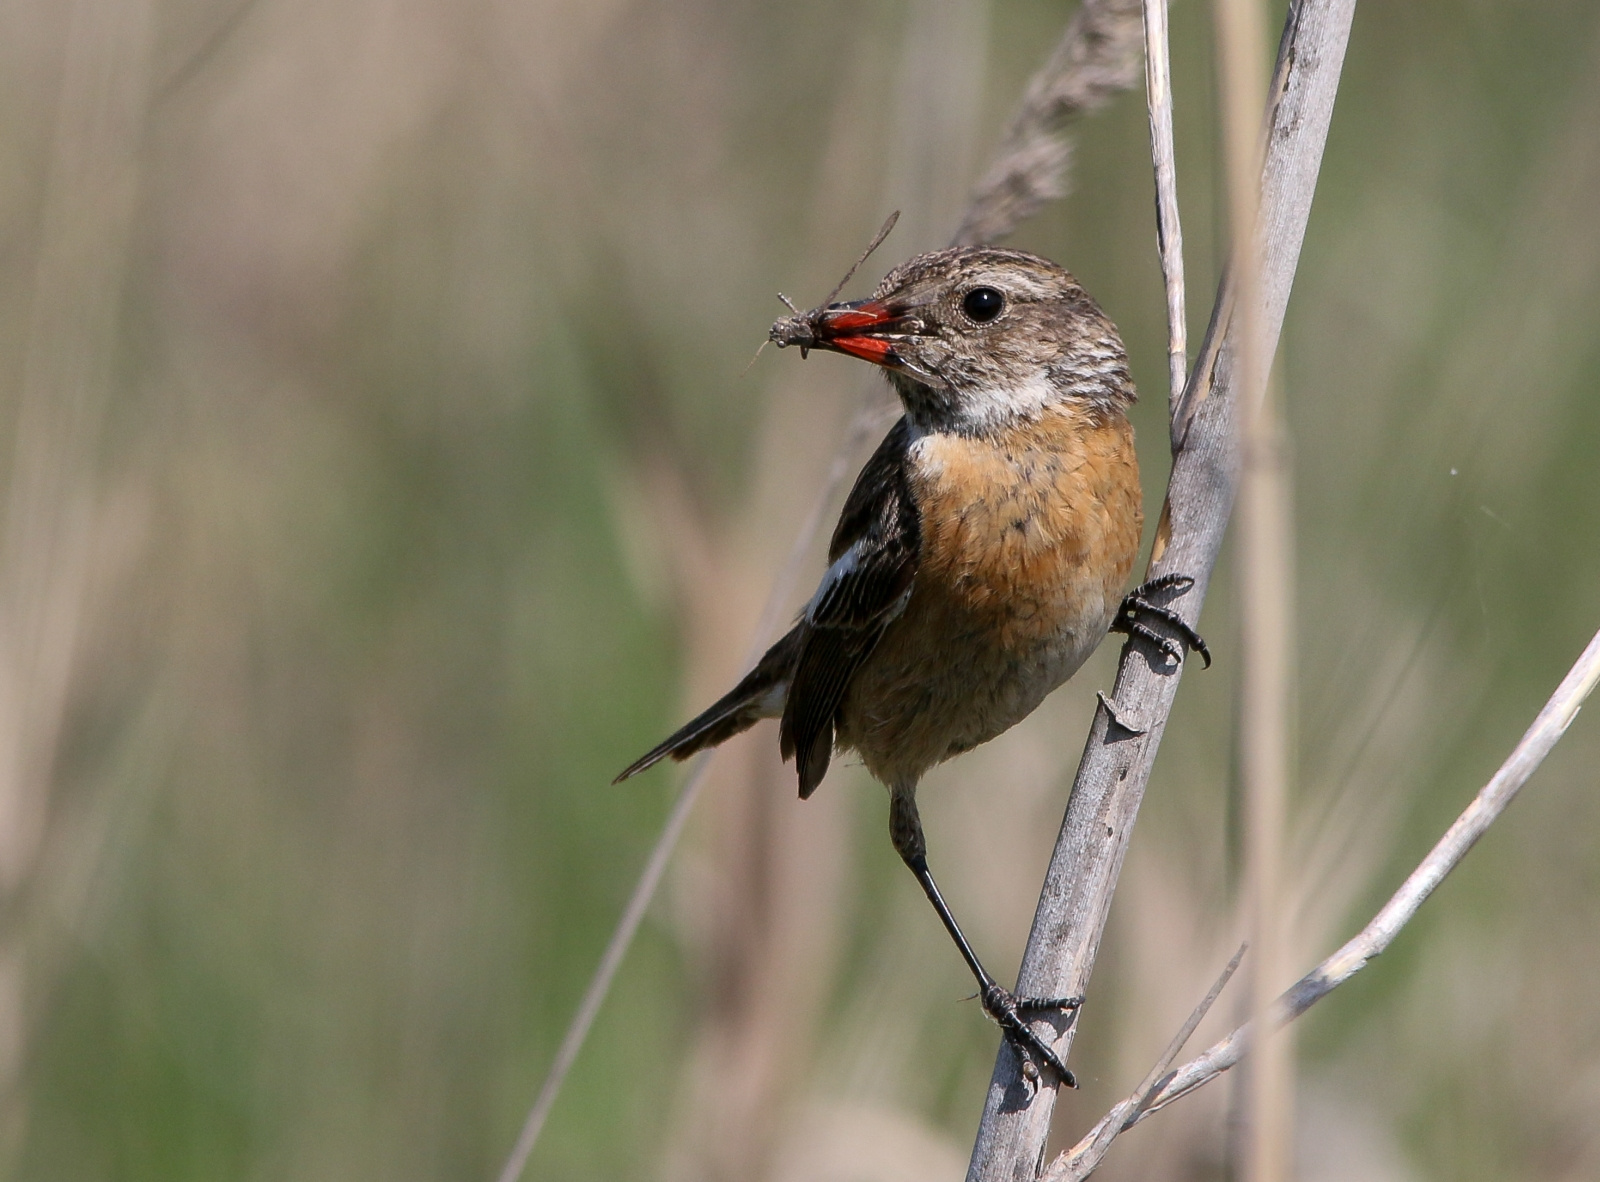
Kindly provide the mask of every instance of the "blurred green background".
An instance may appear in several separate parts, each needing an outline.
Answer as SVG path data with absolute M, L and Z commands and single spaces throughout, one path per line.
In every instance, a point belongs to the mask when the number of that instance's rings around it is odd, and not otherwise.
M 670 801 L 678 771 L 608 788 L 611 774 L 737 674 L 768 593 L 841 448 L 856 463 L 889 420 L 887 394 L 846 358 L 755 352 L 785 293 L 819 301 L 891 208 L 906 217 L 851 290 L 948 235 L 1006 116 L 1072 9 L 1040 0 L 774 4 L 730 0 L 25 0 L 0 7 L 0 899 L 0 1169 L 36 1180 L 490 1178 L 500 1165 Z M 1500 761 L 1600 621 L 1600 14 L 1588 0 L 1362 5 L 1280 356 L 1296 451 L 1300 717 L 1296 836 L 1297 963 L 1310 965 L 1358 927 Z M 998 1037 L 885 833 L 884 793 L 845 767 L 802 807 L 763 727 L 724 752 L 681 855 L 532 1159 L 530 1177 L 875 1181 L 960 1178 Z M 1385 957 L 1300 1026 L 1302 1179 L 1585 1179 L 1600 1176 L 1600 725 L 1585 715 L 1508 815 Z M 1237 942 L 1229 797 L 1238 625 L 1226 557 L 1203 621 L 1219 664 L 1186 679 L 1122 882 L 1058 1124 L 1070 1140 L 1139 1080 Z M 923 799 L 935 867 L 984 956 L 1006 976 L 1017 960 L 1097 688 L 1110 685 L 1111 646 L 1023 727 L 931 776 Z M 1123 328 L 1134 362 L 1150 517 L 1165 485 L 1164 340 L 1143 95 L 1135 89 L 1080 129 L 1073 192 L 1012 240 L 1068 264 Z M 1186 220 L 1193 339 L 1203 328 L 1221 246 L 1208 5 L 1174 7 L 1179 178 Z M 1120 1142 L 1106 1178 L 1212 1179 L 1227 1176 L 1227 1081 Z M 788 611 L 822 567 L 815 539 L 781 590 Z

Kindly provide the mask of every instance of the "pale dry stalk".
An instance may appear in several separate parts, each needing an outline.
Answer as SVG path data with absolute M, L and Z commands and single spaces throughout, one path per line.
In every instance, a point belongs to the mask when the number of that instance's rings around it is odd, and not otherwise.
M 1157 237 L 1167 305 L 1169 381 L 1169 420 L 1175 422 L 1187 374 L 1186 292 L 1180 212 L 1177 195 L 1171 70 L 1167 0 L 1143 0 L 1147 101 L 1156 192 Z
M 1274 1029 L 1293 1021 L 1384 952 L 1427 899 L 1502 814 L 1569 727 L 1586 699 L 1600 681 L 1600 634 L 1596 633 L 1506 760 L 1384 906 L 1359 933 L 1274 1000 L 1265 1022 Z M 1241 1061 L 1250 1051 L 1257 1025 L 1252 1022 L 1238 1028 L 1203 1053 L 1166 1074 L 1155 1089 L 1142 1089 L 1115 1107 L 1071 1149 L 1058 1158 L 1047 1175 L 1051 1182 L 1085 1179 L 1099 1163 L 1114 1136 L 1215 1079 Z
M 1289 451 L 1268 376 L 1270 361 L 1261 329 L 1261 260 L 1257 236 L 1258 179 L 1261 171 L 1260 115 L 1266 92 L 1264 15 L 1260 0 L 1216 0 L 1215 9 L 1232 267 L 1238 290 L 1237 323 L 1242 471 L 1239 506 L 1242 677 L 1239 703 L 1241 763 L 1245 808 L 1245 883 L 1254 952 L 1249 974 L 1251 1012 L 1258 1018 L 1272 1005 L 1285 959 L 1285 890 L 1283 855 L 1290 767 L 1292 594 Z M 1292 1157 L 1293 1083 L 1292 1048 L 1288 1033 L 1265 1040 L 1253 1057 L 1245 1088 L 1244 1182 L 1283 1182 Z
M 1058 996 L 1085 993 L 1122 861 L 1182 670 L 1158 665 L 1125 646 L 1114 690 L 1097 711 L 1041 895 L 1016 989 L 1025 995 Z M 1303 0 L 1289 10 L 1273 91 L 1257 233 L 1262 259 L 1258 327 L 1263 358 L 1275 351 L 1318 174 L 1354 8 L 1354 0 Z M 1192 626 L 1198 614 L 1232 506 L 1237 462 L 1232 413 L 1240 389 L 1238 324 L 1225 314 L 1231 305 L 1226 283 L 1214 311 L 1211 331 L 1179 408 L 1175 437 L 1180 438 L 1150 575 L 1185 574 L 1196 582 L 1174 605 Z M 1041 1172 L 1057 1091 L 1054 1081 L 1029 1081 L 1013 1048 L 1002 1042 L 969 1168 L 968 1182 L 1032 1181 Z M 1058 1028 L 1057 1051 L 1068 1048 L 1072 1031 Z

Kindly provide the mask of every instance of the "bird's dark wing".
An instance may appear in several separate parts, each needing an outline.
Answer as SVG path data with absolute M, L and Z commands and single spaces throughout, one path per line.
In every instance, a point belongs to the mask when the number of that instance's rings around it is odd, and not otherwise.
M 802 625 L 798 624 L 771 647 L 754 668 L 727 694 L 620 773 L 612 783 L 618 783 L 645 770 L 666 757 L 681 761 L 704 749 L 717 746 L 754 725 L 757 721 L 778 714 L 774 699 L 780 704 L 798 658 Z
M 891 430 L 861 472 L 848 497 L 830 546 L 830 568 L 799 621 L 799 654 L 781 722 L 780 745 L 784 757 L 796 757 L 802 799 L 810 795 L 826 772 L 831 754 L 837 716 L 851 680 L 911 596 L 920 545 L 920 526 L 907 475 L 907 452 L 914 435 L 904 417 Z

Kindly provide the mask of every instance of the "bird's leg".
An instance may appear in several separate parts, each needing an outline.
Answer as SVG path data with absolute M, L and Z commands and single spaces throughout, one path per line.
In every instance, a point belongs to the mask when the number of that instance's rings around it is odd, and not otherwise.
M 1069 1087 L 1077 1087 L 1076 1081 L 1049 1043 L 1035 1033 L 1026 1020 L 1026 1015 L 1053 1010 L 1075 1012 L 1081 1004 L 1081 997 L 1045 998 L 1018 997 L 998 984 L 979 961 L 944 900 L 928 868 L 925 841 L 912 789 L 894 789 L 891 793 L 890 829 L 894 846 L 918 880 L 979 985 L 979 996 L 986 1012 L 995 1019 L 1021 1057 L 1029 1063 L 1037 1056 Z
M 1200 654 L 1207 669 L 1211 665 L 1212 659 L 1205 641 L 1179 614 L 1166 606 L 1152 601 L 1151 596 L 1167 591 L 1185 592 L 1195 583 L 1192 577 L 1180 574 L 1168 574 L 1148 581 L 1133 589 L 1123 600 L 1109 630 L 1139 637 L 1154 645 L 1164 656 L 1176 663 L 1182 659 L 1184 647 Z M 1151 617 L 1166 624 L 1178 634 L 1181 643 L 1161 634 L 1144 622 L 1140 616 Z

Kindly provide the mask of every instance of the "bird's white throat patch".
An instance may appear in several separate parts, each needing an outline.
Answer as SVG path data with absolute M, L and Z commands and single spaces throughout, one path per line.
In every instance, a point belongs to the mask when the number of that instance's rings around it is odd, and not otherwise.
M 1036 373 L 1020 384 L 986 387 L 965 392 L 959 402 L 954 426 L 980 432 L 989 431 L 1022 421 L 1037 420 L 1047 408 L 1063 401 L 1065 395 L 1061 388 L 1044 373 Z

